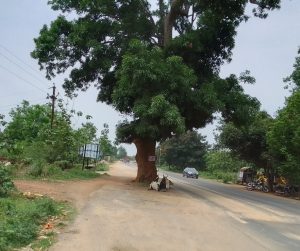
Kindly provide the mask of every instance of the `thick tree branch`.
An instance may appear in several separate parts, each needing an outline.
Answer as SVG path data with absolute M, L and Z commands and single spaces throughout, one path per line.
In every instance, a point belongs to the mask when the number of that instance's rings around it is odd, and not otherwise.
M 165 18 L 164 27 L 164 46 L 165 46 L 169 43 L 172 38 L 172 31 L 174 24 L 176 20 L 179 16 L 188 16 L 190 6 L 187 2 L 186 0 L 173 0 L 171 4 L 170 11 L 166 16 Z

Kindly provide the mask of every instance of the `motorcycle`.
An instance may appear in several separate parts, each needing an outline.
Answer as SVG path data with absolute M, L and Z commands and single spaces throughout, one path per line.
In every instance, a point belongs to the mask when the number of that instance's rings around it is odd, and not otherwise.
M 295 197 L 298 193 L 299 195 L 299 187 L 292 185 L 286 185 L 284 188 L 284 196 L 291 197 Z
M 262 182 L 263 181 L 257 180 L 256 181 L 250 182 L 247 184 L 247 190 L 252 191 L 252 190 L 256 190 L 264 192 L 267 192 L 265 193 L 269 192 L 269 187 Z

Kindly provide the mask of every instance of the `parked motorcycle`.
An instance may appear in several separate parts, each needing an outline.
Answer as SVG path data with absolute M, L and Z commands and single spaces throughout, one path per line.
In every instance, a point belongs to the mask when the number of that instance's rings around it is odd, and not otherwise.
M 298 195 L 296 194 L 299 194 L 299 187 L 292 185 L 286 185 L 284 188 L 284 196 L 290 197 L 294 197 Z
M 250 182 L 247 184 L 247 190 L 251 190 L 249 191 L 256 190 L 266 192 L 266 193 L 269 192 L 269 187 L 262 182 L 263 181 L 257 180 L 256 181 Z

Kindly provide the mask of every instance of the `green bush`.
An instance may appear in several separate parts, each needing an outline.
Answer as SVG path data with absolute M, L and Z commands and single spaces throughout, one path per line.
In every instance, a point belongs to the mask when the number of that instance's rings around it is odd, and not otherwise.
M 44 176 L 43 177 L 47 176 L 47 172 L 45 166 L 46 166 L 45 162 L 41 161 L 36 161 L 38 162 L 34 162 L 30 167 L 29 171 L 29 175 L 36 177 L 40 177 Z
M 67 160 L 61 160 L 59 161 L 55 161 L 54 164 L 55 165 L 59 167 L 63 170 L 67 169 L 71 169 L 73 167 L 73 163 Z
M 219 170 L 221 171 L 208 172 L 210 171 L 203 171 L 201 172 L 201 176 L 209 179 L 214 179 L 222 181 L 224 183 L 235 183 L 236 181 L 236 173 L 234 172 L 226 172 Z
M 99 171 L 108 171 L 109 169 L 109 165 L 105 163 L 101 163 L 96 165 L 96 170 Z
M 40 229 L 40 225 L 42 224 L 51 216 L 59 215 L 62 211 L 63 207 L 59 204 L 52 200 L 48 198 L 39 198 L 31 200 L 18 196 L 7 198 L 0 200 L 0 251 L 5 250 L 9 250 L 27 245 L 32 242 L 36 238 L 38 234 Z
M 2 197 L 6 196 L 9 192 L 10 191 L 14 188 L 14 185 L 10 178 L 8 170 L 1 166 L 0 167 L 0 197 Z

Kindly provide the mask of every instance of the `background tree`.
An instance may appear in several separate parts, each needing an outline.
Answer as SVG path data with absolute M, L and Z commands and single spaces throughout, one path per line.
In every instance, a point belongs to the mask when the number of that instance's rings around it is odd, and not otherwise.
M 109 140 L 108 136 L 109 132 L 109 128 L 108 124 L 104 123 L 103 126 L 104 127 L 101 133 L 99 140 L 100 148 L 103 156 L 108 156 L 115 157 L 117 154 L 117 147 Z
M 300 184 L 300 57 L 297 57 L 294 66 L 294 70 L 290 77 L 286 79 L 292 86 L 292 93 L 290 97 L 286 99 L 286 106 L 280 110 L 279 109 L 278 115 L 275 120 L 268 135 L 268 142 L 272 152 L 273 152 L 276 157 L 276 162 L 282 174 L 288 178 L 291 183 L 295 183 Z
M 241 160 L 236 156 L 228 149 L 214 149 L 209 151 L 208 151 L 206 155 L 205 156 L 205 171 L 204 176 L 206 172 L 207 172 L 209 176 L 213 177 L 214 178 L 221 179 L 226 183 L 230 181 L 235 183 L 237 175 L 237 171 L 242 167 L 249 166 L 250 164 L 245 161 Z
M 222 80 L 218 75 L 219 67 L 225 61 L 229 61 L 238 25 L 249 17 L 245 15 L 246 0 L 226 1 L 204 0 L 173 0 L 169 4 L 163 0 L 157 0 L 157 9 L 151 10 L 149 1 L 143 0 L 120 1 L 114 0 L 83 0 L 75 1 L 52 0 L 48 2 L 54 10 L 63 12 L 49 27 L 44 26 L 35 42 L 37 46 L 31 55 L 39 61 L 41 68 L 45 68 L 47 77 L 51 78 L 70 69 L 70 73 L 63 86 L 70 96 L 77 90 L 86 90 L 92 82 L 99 88 L 98 100 L 112 105 L 119 111 L 132 117 L 131 122 L 125 121 L 119 125 L 118 135 L 120 142 L 135 143 L 137 150 L 136 158 L 138 165 L 137 181 L 152 180 L 156 177 L 155 162 L 150 162 L 148 157 L 155 155 L 155 142 L 194 128 L 199 128 L 212 121 L 214 112 L 219 111 L 227 118 L 237 122 L 254 100 L 241 92 L 238 80 L 234 75 Z M 265 10 L 279 8 L 280 0 L 249 0 L 255 4 L 255 16 L 266 17 Z M 69 13 L 78 14 L 74 20 L 68 20 L 65 16 Z M 177 32 L 177 36 L 171 36 L 174 28 Z
M 204 169 L 205 165 L 204 156 L 208 149 L 208 144 L 203 136 L 195 131 L 189 131 L 179 136 L 173 137 L 163 142 L 160 147 L 161 156 L 165 163 L 170 166 L 174 166 L 178 170 L 182 170 L 187 166 L 196 168 L 199 170 Z
M 121 146 L 119 148 L 118 146 L 117 153 L 117 159 L 123 159 L 127 157 L 127 152 L 125 148 Z
M 91 142 L 95 138 L 96 128 L 92 123 L 88 122 L 82 125 L 83 126 L 75 131 L 71 126 L 71 119 L 73 114 L 68 112 L 64 107 L 62 100 L 58 100 L 58 108 L 55 112 L 55 118 L 52 130 L 50 120 L 51 110 L 49 104 L 41 105 L 30 105 L 28 101 L 23 101 L 21 105 L 11 110 L 10 115 L 10 122 L 7 123 L 2 134 L 2 141 L 0 147 L 1 152 L 14 159 L 26 159 L 29 161 L 45 161 L 51 163 L 58 160 L 73 161 L 78 157 L 78 149 L 82 144 Z
M 300 117 L 300 91 L 296 91 L 288 98 L 286 102 L 286 106 L 278 112 L 278 115 L 274 122 L 274 123 L 268 136 L 268 141 L 271 149 L 276 156 L 277 164 L 281 172 L 291 183 L 295 183 L 300 184 Z
M 89 122 L 85 122 L 87 123 L 82 123 L 81 127 L 76 130 L 75 132 L 75 136 L 78 140 L 78 144 L 81 146 L 85 144 L 92 143 L 96 141 L 96 136 L 97 130 L 96 126 L 93 123 Z
M 28 101 L 22 101 L 21 105 L 11 110 L 9 114 L 11 118 L 11 120 L 6 126 L 3 132 L 3 148 L 8 151 L 9 155 L 15 156 L 22 153 L 24 149 L 24 145 L 27 143 L 31 143 L 34 141 L 49 129 L 50 122 L 49 113 L 50 115 L 50 110 L 49 106 L 45 105 L 35 105 L 31 106 Z
M 5 120 L 5 115 L 1 114 L 0 115 L 0 132 L 2 132 L 2 127 L 6 125 L 7 122 Z
M 263 168 L 266 169 L 270 164 L 270 155 L 268 151 L 267 138 L 267 133 L 272 123 L 273 118 L 263 111 L 262 112 L 258 111 L 249 121 L 241 126 L 237 126 L 232 123 L 224 123 L 219 127 L 220 134 L 218 137 L 218 141 L 219 147 L 223 148 L 227 148 L 231 150 L 233 154 L 246 161 L 252 163 L 259 168 Z
M 218 143 L 220 148 L 230 149 L 231 153 L 240 159 L 253 164 L 256 169 L 260 168 L 264 169 L 266 175 L 269 179 L 269 187 L 272 188 L 273 187 L 274 165 L 274 158 L 272 154 L 269 149 L 269 146 L 267 142 L 267 134 L 273 122 L 272 117 L 263 111 L 257 111 L 256 113 L 254 112 L 247 122 L 242 125 L 236 125 L 232 123 L 225 123 L 219 128 L 220 134 L 218 137 Z

